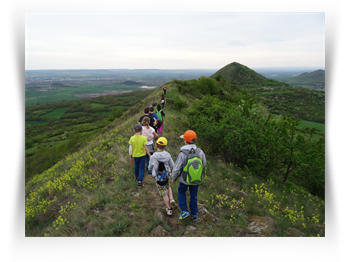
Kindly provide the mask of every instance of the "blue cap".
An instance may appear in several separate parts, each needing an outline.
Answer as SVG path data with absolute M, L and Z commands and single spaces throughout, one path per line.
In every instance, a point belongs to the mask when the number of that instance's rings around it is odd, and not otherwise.
M 138 124 L 137 123 L 134 127 L 134 130 L 139 131 L 143 130 L 142 129 L 142 125 Z

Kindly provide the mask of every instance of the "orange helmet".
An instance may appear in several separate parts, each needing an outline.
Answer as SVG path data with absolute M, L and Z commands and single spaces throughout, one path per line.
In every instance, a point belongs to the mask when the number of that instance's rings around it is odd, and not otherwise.
M 189 143 L 193 140 L 191 139 L 197 138 L 197 136 L 195 132 L 191 130 L 187 130 L 184 134 L 179 137 L 181 138 L 188 142 Z

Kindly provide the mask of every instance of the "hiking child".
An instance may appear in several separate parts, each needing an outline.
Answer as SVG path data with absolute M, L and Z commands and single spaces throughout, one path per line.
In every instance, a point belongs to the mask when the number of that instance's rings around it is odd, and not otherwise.
M 163 198 L 166 208 L 167 215 L 172 215 L 172 209 L 176 204 L 173 198 L 172 190 L 170 185 L 171 177 L 170 170 L 174 167 L 174 163 L 172 159 L 170 154 L 165 150 L 167 146 L 167 139 L 164 137 L 160 137 L 156 142 L 157 151 L 152 155 L 150 159 L 149 170 L 152 170 L 152 175 L 155 179 L 157 188 L 160 194 Z
M 198 200 L 197 195 L 200 182 L 204 176 L 204 168 L 206 165 L 206 158 L 204 153 L 201 149 L 197 148 L 195 144 L 197 139 L 197 136 L 195 132 L 191 130 L 187 130 L 180 138 L 184 139 L 185 145 L 181 147 L 180 152 L 174 166 L 172 174 L 172 184 L 175 184 L 176 179 L 180 178 L 180 184 L 178 188 L 178 198 L 179 206 L 182 212 L 179 217 L 179 220 L 182 220 L 190 215 L 187 208 L 186 195 L 187 188 L 189 189 L 190 197 L 190 201 L 189 205 L 193 221 L 197 221 L 198 217 Z M 191 158 L 191 163 L 187 161 Z
M 155 131 L 155 129 L 149 126 L 150 120 L 150 118 L 148 117 L 144 117 L 142 121 L 142 135 L 146 137 L 147 141 L 147 146 L 148 150 L 150 153 L 150 155 L 152 155 L 154 151 L 153 140 L 154 137 L 159 138 L 158 134 Z M 148 169 L 150 157 L 147 155 L 146 154 L 145 164 L 147 169 Z M 151 174 L 151 171 L 148 170 L 148 174 Z
M 153 124 L 153 127 L 151 124 L 151 128 L 152 126 L 155 130 L 156 133 L 158 128 L 160 125 L 160 121 L 158 124 L 158 117 L 157 115 L 154 111 L 154 107 L 150 107 L 149 110 L 149 116 L 154 118 L 155 120 Z
M 158 134 L 161 135 L 163 126 L 164 119 L 165 113 L 164 111 L 158 103 L 157 107 L 156 114 L 158 118 L 158 122 L 160 122 L 160 124 L 158 130 Z
M 144 184 L 143 183 L 145 162 L 146 156 L 147 154 L 150 158 L 150 154 L 149 151 L 147 147 L 147 138 L 141 135 L 142 130 L 142 126 L 140 124 L 136 124 L 133 129 L 135 133 L 134 136 L 131 137 L 129 141 L 129 150 L 130 162 L 131 164 L 135 164 L 134 172 L 134 176 L 135 178 L 138 182 L 139 187 L 142 188 Z
M 163 87 L 164 95 L 166 95 L 166 86 Z
M 152 117 L 149 113 L 149 107 L 145 107 L 147 108 L 144 108 L 144 115 L 140 117 L 138 124 L 139 122 L 140 126 L 144 117 L 149 117 L 150 119 L 150 126 L 154 128 L 154 124 L 155 120 L 152 114 Z
M 162 108 L 166 107 L 165 106 L 166 100 L 164 94 L 161 95 L 161 100 Z

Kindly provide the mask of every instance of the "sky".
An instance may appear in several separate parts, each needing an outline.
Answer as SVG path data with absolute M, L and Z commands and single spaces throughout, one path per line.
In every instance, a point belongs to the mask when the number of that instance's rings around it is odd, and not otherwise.
M 25 70 L 38 69 L 153 69 L 219 69 L 232 62 L 237 62 L 252 68 L 257 67 L 283 67 L 296 66 L 325 67 L 325 12 L 276 12 L 250 13 L 240 12 L 161 13 L 27 13 L 25 24 Z

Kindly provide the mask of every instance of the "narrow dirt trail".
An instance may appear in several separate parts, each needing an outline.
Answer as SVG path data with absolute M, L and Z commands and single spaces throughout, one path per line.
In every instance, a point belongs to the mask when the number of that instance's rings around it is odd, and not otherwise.
M 178 219 L 181 211 L 177 206 L 173 209 L 173 213 L 171 217 L 167 215 L 165 210 L 166 206 L 164 202 L 163 197 L 159 194 L 154 177 L 148 174 L 146 170 L 145 175 L 143 182 L 144 182 L 144 187 L 140 191 L 143 196 L 145 196 L 144 200 L 146 204 L 147 208 L 155 212 L 159 211 L 164 215 L 164 219 L 163 223 L 167 223 L 171 228 L 171 232 L 174 232 L 185 226 Z M 176 185 L 171 185 L 172 191 L 177 190 L 178 185 L 174 184 Z M 142 191 L 146 191 L 150 194 L 146 194 Z M 176 202 L 177 204 L 177 199 L 174 199 Z

